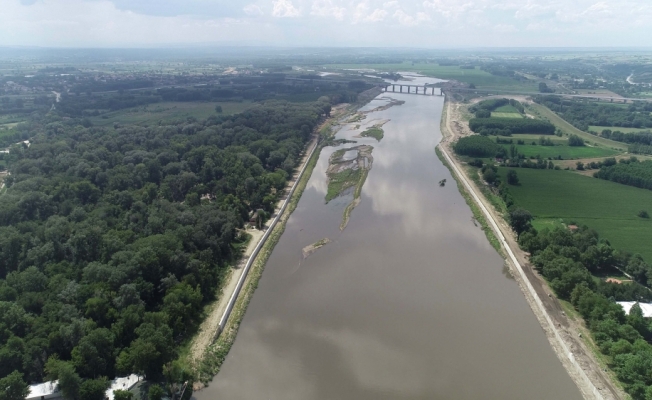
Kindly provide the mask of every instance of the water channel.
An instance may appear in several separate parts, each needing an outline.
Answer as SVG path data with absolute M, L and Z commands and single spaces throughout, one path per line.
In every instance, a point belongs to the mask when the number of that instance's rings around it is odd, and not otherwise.
M 365 399 L 538 400 L 551 399 L 578 400 L 582 397 L 553 352 L 541 328 L 518 287 L 504 270 L 503 261 L 476 225 L 447 168 L 437 158 L 434 149 L 441 137 L 440 121 L 444 97 L 383 93 L 364 108 L 369 110 L 387 103 L 386 96 L 406 103 L 368 114 L 360 130 L 350 130 L 356 124 L 344 125 L 337 136 L 373 146 L 373 167 L 363 188 L 361 201 L 343 232 L 339 229 L 343 211 L 353 195 L 339 197 L 325 205 L 326 171 L 330 154 L 339 148 L 348 148 L 357 144 L 325 148 L 302 197 L 270 259 L 240 327 L 239 334 L 221 370 L 206 389 L 194 394 L 197 400 L 240 399 L 304 400 L 309 399 Z M 384 138 L 379 142 L 372 138 L 352 138 L 368 125 L 387 119 Z M 333 241 L 303 260 L 302 248 L 328 236 Z M 423 84 L 423 77 L 410 84 Z M 437 182 L 447 178 L 444 188 Z

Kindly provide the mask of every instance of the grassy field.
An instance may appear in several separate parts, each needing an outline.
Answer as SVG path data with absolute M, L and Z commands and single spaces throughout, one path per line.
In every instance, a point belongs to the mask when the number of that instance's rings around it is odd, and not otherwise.
M 537 118 L 549 121 L 551 123 L 557 128 L 567 135 L 574 134 L 593 144 L 603 147 L 623 151 L 627 151 L 628 145 L 626 144 L 595 136 L 578 129 L 563 119 L 546 107 L 535 103 L 529 103 L 527 106 L 528 111 L 535 115 Z
M 524 169 L 516 169 L 520 182 L 520 186 L 510 186 L 510 191 L 517 205 L 529 210 L 535 217 L 535 226 L 554 226 L 562 221 L 567 224 L 572 222 L 586 225 L 595 230 L 604 238 L 610 241 L 614 248 L 634 253 L 640 253 L 648 263 L 652 261 L 652 220 L 639 218 L 636 214 L 641 210 L 652 211 L 652 191 L 581 175 L 568 171 Z M 499 173 L 505 182 L 508 168 L 500 168 Z
M 589 130 L 592 131 L 599 133 L 604 129 L 608 129 L 612 131 L 619 131 L 625 133 L 632 133 L 644 131 L 652 131 L 652 128 L 636 128 L 620 127 L 598 126 L 589 126 Z
M 347 189 L 354 186 L 359 182 L 362 175 L 362 169 L 358 168 L 359 169 L 344 169 L 343 171 L 329 175 L 328 190 L 325 200 L 326 203 L 342 194 Z
M 497 112 L 493 111 L 495 112 L 491 112 L 491 117 L 500 118 L 523 118 L 523 117 L 520 113 L 514 112 Z
M 591 147 L 587 146 L 575 147 L 563 145 L 550 146 L 532 145 L 532 141 L 537 141 L 538 137 L 532 137 L 531 141 L 526 139 L 525 145 L 515 144 L 518 152 L 526 157 L 535 157 L 538 155 L 544 158 L 551 158 L 556 159 L 559 155 L 563 159 L 574 159 L 593 158 L 613 156 L 620 153 L 618 151 L 599 147 Z M 510 144 L 502 144 L 508 152 L 511 146 Z
M 511 105 L 504 105 L 500 107 L 499 107 L 494 110 L 495 112 L 506 113 L 513 113 L 520 114 L 518 110 L 514 107 Z
M 538 82 L 522 82 L 511 78 L 493 75 L 476 67 L 475 69 L 462 69 L 458 66 L 442 66 L 435 64 L 428 64 L 405 62 L 404 63 L 388 64 L 339 64 L 327 65 L 326 68 L 351 69 L 373 69 L 379 71 L 389 71 L 393 72 L 400 71 L 418 72 L 424 75 L 443 79 L 456 80 L 467 83 L 474 83 L 477 87 L 492 88 L 498 88 L 516 90 L 536 91 L 538 88 Z
M 156 124 L 160 121 L 167 121 L 171 120 L 184 119 L 188 117 L 194 117 L 198 119 L 205 119 L 212 115 L 227 115 L 239 113 L 253 106 L 253 103 L 247 102 L 222 102 L 216 103 L 208 102 L 204 103 L 196 102 L 163 102 L 142 106 L 107 113 L 100 116 L 91 118 L 92 123 L 97 126 L 105 126 L 112 125 L 114 122 L 126 124 L 139 124 L 143 125 L 152 124 Z M 215 105 L 220 105 L 224 111 L 220 114 L 215 113 Z
M 372 137 L 379 141 L 384 137 L 384 131 L 382 128 L 376 127 L 370 127 L 363 132 L 362 131 L 361 136 L 366 137 Z
M 513 139 L 515 143 L 518 139 L 526 141 L 524 143 L 530 143 L 533 141 L 538 142 L 540 135 L 530 134 L 513 134 L 505 139 Z M 556 144 L 562 144 L 566 145 L 568 142 L 567 138 L 550 135 L 546 135 L 545 138 L 551 141 Z

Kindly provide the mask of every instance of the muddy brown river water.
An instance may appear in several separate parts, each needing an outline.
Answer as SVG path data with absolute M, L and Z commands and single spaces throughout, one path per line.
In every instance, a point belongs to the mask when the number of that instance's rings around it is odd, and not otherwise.
M 327 159 L 334 150 L 356 145 L 324 149 L 302 197 L 270 259 L 240 327 L 239 334 L 221 370 L 207 388 L 193 395 L 198 400 L 414 399 L 487 400 L 578 400 L 582 397 L 553 352 L 541 328 L 518 287 L 503 267 L 503 261 L 472 220 L 472 215 L 447 169 L 433 151 L 442 136 L 439 128 L 444 97 L 386 93 L 364 108 L 369 110 L 385 103 L 384 96 L 405 100 L 405 104 L 367 115 L 359 130 L 348 130 L 355 125 L 343 126 L 336 138 L 351 138 L 376 120 L 389 119 L 382 142 L 371 138 L 354 138 L 359 143 L 373 145 L 374 164 L 362 191 L 362 198 L 343 233 L 339 228 L 344 208 L 351 200 L 352 193 L 325 204 Z M 302 248 L 326 237 L 333 241 L 303 260 Z M 448 179 L 443 188 L 437 182 Z M 421 84 L 429 79 L 419 78 Z

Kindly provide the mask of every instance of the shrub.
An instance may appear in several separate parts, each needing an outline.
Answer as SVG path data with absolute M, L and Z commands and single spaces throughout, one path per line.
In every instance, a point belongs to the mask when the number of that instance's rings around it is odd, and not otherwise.
M 515 170 L 509 170 L 507 174 L 507 183 L 511 185 L 518 185 L 519 183 L 519 181 L 517 173 Z
M 642 218 L 647 218 L 645 219 L 649 218 L 649 215 L 647 211 L 646 210 L 643 210 L 639 211 L 637 215 Z
M 469 161 L 469 165 L 480 168 L 482 168 L 483 164 L 483 161 L 480 159 L 476 159 L 470 162 Z
M 585 144 L 583 139 L 576 135 L 572 134 L 573 135 L 570 135 L 568 142 L 569 146 L 574 146 L 578 147 L 580 146 L 584 146 Z

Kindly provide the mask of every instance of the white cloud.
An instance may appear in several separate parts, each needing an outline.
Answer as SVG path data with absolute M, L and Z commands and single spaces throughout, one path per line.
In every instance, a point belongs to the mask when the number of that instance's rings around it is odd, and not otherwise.
M 344 19 L 344 16 L 346 12 L 346 8 L 333 5 L 332 0 L 316 0 L 313 4 L 310 14 L 323 17 L 333 17 L 340 21 Z
M 227 42 L 242 42 L 290 45 L 312 45 L 325 43 L 314 32 L 328 30 L 334 21 L 343 21 L 328 40 L 331 45 L 403 45 L 440 46 L 443 34 L 451 46 L 479 46 L 496 45 L 498 37 L 505 46 L 647 46 L 652 22 L 652 0 L 376 0 L 247 0 L 240 2 L 229 0 L 39 0 L 28 3 L 24 0 L 0 0 L 0 45 L 73 46 L 136 46 L 154 44 Z M 393 24 L 372 26 L 360 23 L 387 22 L 391 20 Z M 201 14 L 202 5 L 212 5 L 211 10 Z M 516 30 L 522 34 L 510 36 L 503 35 Z M 265 17 L 293 17 L 290 23 L 287 18 L 269 18 Z
M 465 13 L 479 7 L 474 0 L 432 0 L 430 1 L 426 0 L 422 3 L 424 8 L 433 10 L 435 12 L 447 18 L 456 18 Z
M 374 11 L 363 19 L 364 22 L 380 22 L 384 20 L 388 14 L 387 10 L 381 9 L 375 9 Z
M 497 32 L 504 33 L 508 33 L 517 32 L 518 30 L 514 25 L 508 24 L 498 24 L 493 27 L 493 29 Z
M 300 17 L 300 11 L 296 8 L 294 6 L 291 0 L 277 0 L 273 2 L 273 8 L 272 15 L 275 17 Z
M 258 5 L 254 4 L 249 4 L 243 8 L 243 11 L 249 16 L 260 16 L 264 14 L 260 7 Z
M 414 26 L 424 21 L 427 21 L 431 19 L 429 15 L 423 12 L 417 12 L 416 16 L 412 16 L 404 12 L 403 10 L 399 9 L 394 13 L 393 17 L 397 19 L 401 25 L 410 26 Z

